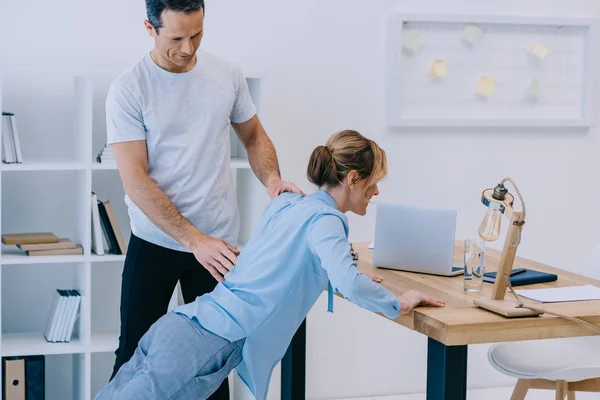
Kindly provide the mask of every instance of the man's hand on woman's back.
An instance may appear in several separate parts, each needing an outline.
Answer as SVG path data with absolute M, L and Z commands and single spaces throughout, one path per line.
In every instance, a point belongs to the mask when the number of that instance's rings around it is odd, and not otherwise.
M 224 281 L 224 277 L 237 262 L 237 257 L 240 253 L 239 249 L 233 246 L 224 240 L 204 235 L 193 243 L 190 249 L 193 253 L 200 264 L 211 273 L 212 276 L 219 282 Z

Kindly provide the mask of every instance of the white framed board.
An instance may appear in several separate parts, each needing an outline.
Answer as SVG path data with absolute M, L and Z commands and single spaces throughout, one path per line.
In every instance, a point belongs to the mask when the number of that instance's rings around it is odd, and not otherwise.
M 595 82 L 597 63 L 597 23 L 595 19 L 509 16 L 489 16 L 421 14 L 417 15 L 393 14 L 388 21 L 387 54 L 387 116 L 389 125 L 398 127 L 423 126 L 474 126 L 575 127 L 586 128 L 594 124 Z

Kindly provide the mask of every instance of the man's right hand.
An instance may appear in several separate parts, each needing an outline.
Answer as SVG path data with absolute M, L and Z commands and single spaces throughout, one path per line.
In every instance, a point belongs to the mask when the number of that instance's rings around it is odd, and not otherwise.
M 190 249 L 203 267 L 208 270 L 213 277 L 219 282 L 224 281 L 224 277 L 237 262 L 237 257 L 241 252 L 236 248 L 224 240 L 204 235 L 200 238 L 196 240 Z

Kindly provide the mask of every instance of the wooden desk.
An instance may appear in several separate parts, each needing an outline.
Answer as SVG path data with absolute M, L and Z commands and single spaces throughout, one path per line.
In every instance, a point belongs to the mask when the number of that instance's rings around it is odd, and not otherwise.
M 467 349 L 469 344 L 487 343 L 594 335 L 598 332 L 580 324 L 546 314 L 538 317 L 506 318 L 476 307 L 473 303 L 473 299 L 480 296 L 489 296 L 493 285 L 485 282 L 482 293 L 466 293 L 463 289 L 463 276 L 445 277 L 383 269 L 373 267 L 371 253 L 366 251 L 367 243 L 353 245 L 359 255 L 358 268 L 363 272 L 378 275 L 384 279 L 382 285 L 398 295 L 413 289 L 445 302 L 446 306 L 442 308 L 419 307 L 407 315 L 398 317 L 394 322 L 428 336 L 427 400 L 453 400 L 466 399 Z M 282 400 L 304 399 L 304 375 L 305 325 L 303 325 L 294 338 L 282 363 Z M 529 260 L 517 257 L 513 268 L 520 267 L 555 273 L 560 277 L 554 282 L 523 286 L 518 289 L 575 286 L 590 284 L 600 287 L 600 281 L 595 280 Z M 548 304 L 541 304 L 544 309 L 583 319 L 593 324 L 600 325 L 600 301 L 586 301 Z M 485 263 L 486 272 L 496 270 L 501 252 L 486 248 Z M 456 241 L 454 255 L 456 263 L 461 263 L 463 252 L 462 241 Z M 508 291 L 505 299 L 512 299 Z M 540 303 L 531 302 L 539 307 Z

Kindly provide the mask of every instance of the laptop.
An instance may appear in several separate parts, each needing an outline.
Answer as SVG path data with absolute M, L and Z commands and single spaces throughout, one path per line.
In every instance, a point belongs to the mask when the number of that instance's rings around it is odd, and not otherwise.
M 453 265 L 453 258 L 457 211 L 453 209 L 441 209 L 427 208 L 408 205 L 378 203 L 377 210 L 373 256 L 373 265 L 377 267 L 446 276 L 454 276 L 463 274 L 464 265 Z

